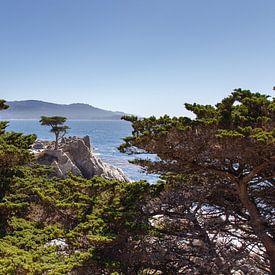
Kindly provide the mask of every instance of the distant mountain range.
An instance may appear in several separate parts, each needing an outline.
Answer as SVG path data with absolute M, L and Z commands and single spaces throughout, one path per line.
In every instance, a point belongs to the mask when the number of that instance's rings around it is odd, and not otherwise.
M 6 102 L 10 107 L 6 110 L 1 111 L 0 116 L 1 119 L 39 119 L 42 115 L 47 116 L 63 116 L 69 119 L 78 120 L 117 120 L 121 118 L 126 113 L 120 112 L 116 112 L 100 109 L 87 104 L 79 103 L 67 104 L 69 105 L 62 104 L 58 104 L 46 102 L 35 100 L 27 100 L 23 101 L 14 101 Z

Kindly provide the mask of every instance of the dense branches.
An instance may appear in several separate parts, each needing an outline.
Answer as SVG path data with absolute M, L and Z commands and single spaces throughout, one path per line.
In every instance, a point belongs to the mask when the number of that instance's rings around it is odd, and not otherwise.
M 127 273 L 128 267 L 124 266 L 121 260 L 123 258 L 122 254 L 131 238 L 145 233 L 148 229 L 146 218 L 141 214 L 142 203 L 149 192 L 150 188 L 149 184 L 145 182 L 139 182 L 130 184 L 125 182 L 111 181 L 100 178 L 94 178 L 90 180 L 72 176 L 64 180 L 52 177 L 51 168 L 39 166 L 34 163 L 30 148 L 35 139 L 34 135 L 26 136 L 19 133 L 6 132 L 4 123 L 0 135 L 0 270 L 0 274 L 110 274 L 117 271 Z
M 197 211 L 194 215 L 198 220 L 198 224 L 204 228 L 212 247 L 216 252 L 217 264 L 221 265 L 230 270 L 237 266 L 234 255 L 238 255 L 238 261 L 243 259 L 265 272 L 268 268 L 267 262 L 269 258 L 271 271 L 275 272 L 274 209 L 274 201 L 275 193 L 274 186 L 275 146 L 275 101 L 267 96 L 245 90 L 238 89 L 215 106 L 194 104 L 185 104 L 186 108 L 194 113 L 196 117 L 194 120 L 182 117 L 176 118 L 165 116 L 158 119 L 154 117 L 139 120 L 135 117 L 125 117 L 126 120 L 131 121 L 134 129 L 132 137 L 127 137 L 124 144 L 119 147 L 121 151 L 131 152 L 131 148 L 137 147 L 150 153 L 157 154 L 159 161 L 145 160 L 136 160 L 135 162 L 143 166 L 150 172 L 154 172 L 164 175 L 169 187 L 174 195 L 169 202 L 171 208 L 176 207 L 177 193 L 173 191 L 176 185 L 178 192 L 183 192 L 181 205 L 192 211 L 191 205 L 185 204 L 189 197 Z M 225 251 L 219 243 L 222 239 L 226 242 Z
M 4 132 L 8 124 L 7 122 L 0 122 L 0 178 L 6 175 L 11 169 L 17 165 L 21 165 L 27 163 L 32 159 L 32 155 L 29 150 L 31 144 L 35 141 L 36 137 L 35 135 L 28 135 L 26 136 L 20 133 L 8 132 Z M 8 108 L 4 100 L 0 100 L 0 110 L 6 109 Z
M 40 120 L 41 125 L 50 126 L 51 128 L 50 132 L 54 133 L 55 137 L 55 150 L 59 149 L 58 148 L 58 143 L 61 138 L 66 134 L 69 128 L 69 127 L 63 124 L 66 122 L 66 118 L 64 117 L 55 116 L 51 117 L 42 116 Z
M 129 234 L 136 234 L 140 231 L 137 221 L 143 218 L 136 212 L 139 208 L 138 194 L 142 195 L 149 188 L 148 184 L 140 182 L 129 186 L 125 183 L 121 183 L 97 178 L 88 181 L 77 177 L 72 177 L 66 180 L 62 180 L 55 178 L 49 178 L 45 169 L 32 167 L 18 170 L 16 175 L 10 183 L 10 189 L 0 204 L 0 209 L 5 212 L 7 221 L 6 234 L 1 238 L 0 253 L 0 274 L 28 274 L 32 273 L 41 274 L 67 274 L 73 270 L 78 274 L 103 274 L 107 271 L 121 270 L 118 252 L 124 245 Z
M 162 181 L 152 186 L 145 182 L 125 183 L 97 178 L 89 180 L 73 176 L 64 180 L 53 177 L 49 168 L 35 165 L 29 149 L 36 136 L 5 132 L 6 122 L 0 125 L 0 221 L 1 225 L 0 246 L 0 273 L 8 274 L 132 274 L 231 274 L 235 271 L 241 271 L 245 274 L 264 274 L 274 270 L 274 216 L 275 212 L 274 189 L 274 161 L 275 141 L 274 122 L 275 102 L 266 96 L 241 90 L 236 90 L 216 106 L 193 104 L 186 104 L 186 108 L 195 114 L 196 119 L 169 117 L 139 119 L 135 117 L 124 117 L 133 124 L 133 133 L 120 147 L 120 151 L 136 152 L 142 149 L 159 157 L 148 160 L 135 160 L 149 171 L 162 174 Z M 53 118 L 44 118 L 42 123 L 55 127 L 64 127 L 65 118 L 58 122 Z M 5 108 L 5 101 L 0 101 L 0 108 Z

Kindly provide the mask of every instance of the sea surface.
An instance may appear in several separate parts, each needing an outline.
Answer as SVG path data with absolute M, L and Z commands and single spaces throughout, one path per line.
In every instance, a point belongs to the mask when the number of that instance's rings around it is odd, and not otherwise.
M 128 161 L 133 159 L 138 156 L 120 153 L 116 148 L 123 142 L 123 138 L 130 135 L 132 130 L 131 123 L 118 120 L 120 121 L 69 121 L 66 123 L 70 128 L 68 135 L 73 136 L 82 137 L 86 135 L 90 135 L 91 143 L 97 155 L 104 161 L 114 166 L 121 168 L 126 175 L 133 181 L 146 180 L 151 183 L 156 183 L 158 179 L 158 175 L 147 174 L 142 171 L 141 167 L 131 164 Z M 26 134 L 29 134 L 33 133 L 37 135 L 38 139 L 47 140 L 53 140 L 53 135 L 50 131 L 50 127 L 45 126 L 41 126 L 38 120 L 10 120 L 7 130 L 10 131 L 22 132 Z M 142 158 L 152 157 L 150 155 L 142 154 L 137 157 Z

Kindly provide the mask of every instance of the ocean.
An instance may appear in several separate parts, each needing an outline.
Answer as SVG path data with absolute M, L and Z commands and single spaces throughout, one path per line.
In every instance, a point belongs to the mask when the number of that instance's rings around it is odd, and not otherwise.
M 157 182 L 159 176 L 152 174 L 147 174 L 142 171 L 141 167 L 131 164 L 127 161 L 133 160 L 136 156 L 120 153 L 116 148 L 123 142 L 123 138 L 130 135 L 132 130 L 131 123 L 119 120 L 117 121 L 67 121 L 66 125 L 70 127 L 68 134 L 70 136 L 75 136 L 82 137 L 86 135 L 90 135 L 91 143 L 98 157 L 104 161 L 114 166 L 121 168 L 126 175 L 133 181 L 146 180 L 152 184 Z M 50 131 L 50 127 L 45 126 L 41 126 L 38 120 L 11 120 L 7 129 L 9 131 L 24 132 L 22 133 L 29 134 L 33 133 L 37 135 L 38 139 L 47 140 L 53 140 L 53 135 Z M 150 157 L 150 155 L 142 154 L 138 156 L 143 158 Z

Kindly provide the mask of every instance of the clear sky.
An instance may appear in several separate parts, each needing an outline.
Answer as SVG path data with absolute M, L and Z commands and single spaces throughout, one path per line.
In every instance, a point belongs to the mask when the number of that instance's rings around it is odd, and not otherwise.
M 275 84 L 275 0 L 81 0 L 0 0 L 0 98 L 11 100 L 36 99 L 60 103 L 71 103 L 75 102 L 88 103 L 97 107 L 142 115 L 160 115 L 166 113 L 173 115 L 185 115 L 183 102 L 214 103 L 221 99 L 233 89 L 239 87 L 272 94 L 272 88 Z

